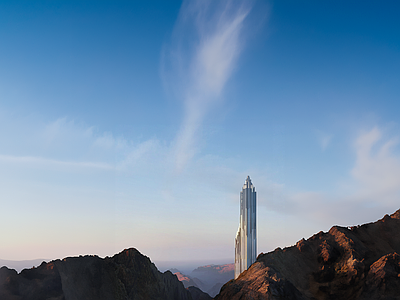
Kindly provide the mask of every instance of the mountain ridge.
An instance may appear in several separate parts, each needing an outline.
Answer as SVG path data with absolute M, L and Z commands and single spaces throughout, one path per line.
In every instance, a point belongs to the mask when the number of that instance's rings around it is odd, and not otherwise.
M 147 256 L 142 255 L 137 249 L 126 249 L 112 257 L 101 258 L 94 255 L 90 255 L 53 260 L 48 263 L 44 262 L 36 268 L 22 270 L 19 274 L 14 270 L 4 267 L 0 268 L 0 300 L 40 300 L 44 299 L 61 300 L 78 300 L 82 299 L 89 300 L 128 300 L 132 299 L 139 300 L 151 299 L 168 300 L 193 300 L 192 296 L 175 275 L 168 271 L 161 274 Z
M 348 227 L 334 226 L 327 232 L 320 232 L 307 239 L 302 239 L 293 246 L 282 249 L 278 248 L 274 251 L 265 254 L 261 253 L 255 262 L 235 280 L 231 280 L 222 287 L 220 293 L 214 298 L 217 300 L 234 299 L 296 299 L 313 300 L 344 299 L 348 300 L 363 299 L 400 299 L 400 226 L 400 209 L 390 216 L 386 215 L 378 221 L 356 226 Z

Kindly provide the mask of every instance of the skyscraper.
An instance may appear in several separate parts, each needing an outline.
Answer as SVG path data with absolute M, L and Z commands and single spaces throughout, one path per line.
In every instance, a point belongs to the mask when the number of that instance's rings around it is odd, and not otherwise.
M 240 195 L 240 221 L 235 243 L 235 279 L 256 260 L 257 250 L 256 214 L 256 192 L 249 176 L 248 175 Z

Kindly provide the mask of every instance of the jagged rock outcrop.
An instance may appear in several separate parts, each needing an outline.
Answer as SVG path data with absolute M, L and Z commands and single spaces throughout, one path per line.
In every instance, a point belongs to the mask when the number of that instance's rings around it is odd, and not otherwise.
M 126 249 L 120 253 L 103 259 L 96 256 L 89 256 L 71 257 L 47 263 L 43 262 L 39 267 L 24 270 L 19 274 L 14 270 L 4 267 L 0 268 L 0 299 L 5 300 L 105 300 L 146 300 L 151 299 L 168 300 L 192 300 L 190 292 L 184 288 L 183 284 L 170 272 L 161 273 L 148 258 L 135 249 Z
M 215 297 L 216 300 L 255 299 L 265 299 L 322 300 L 335 299 L 356 300 L 383 299 L 387 300 L 400 299 L 400 209 L 399 211 L 376 222 L 348 228 L 337 226 L 332 227 L 327 233 L 319 232 L 307 240 L 302 239 L 294 246 L 283 249 L 279 248 L 272 252 L 259 255 L 255 263 L 235 280 L 231 280 L 222 287 L 220 294 Z

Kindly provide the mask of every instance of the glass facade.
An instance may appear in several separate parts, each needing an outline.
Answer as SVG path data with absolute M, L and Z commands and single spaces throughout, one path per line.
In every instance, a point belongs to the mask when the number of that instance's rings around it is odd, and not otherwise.
M 235 241 L 235 279 L 256 260 L 257 252 L 257 243 L 256 220 L 256 192 L 249 176 L 248 175 L 240 195 L 240 221 L 238 230 Z

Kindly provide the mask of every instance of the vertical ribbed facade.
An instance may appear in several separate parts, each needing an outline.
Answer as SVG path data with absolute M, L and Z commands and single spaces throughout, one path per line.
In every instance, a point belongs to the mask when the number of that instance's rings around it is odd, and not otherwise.
M 240 195 L 240 220 L 239 227 L 235 241 L 235 279 L 256 260 L 257 252 L 257 244 L 256 221 L 256 192 L 249 176 L 248 175 Z

